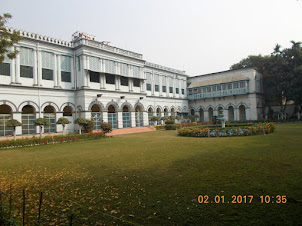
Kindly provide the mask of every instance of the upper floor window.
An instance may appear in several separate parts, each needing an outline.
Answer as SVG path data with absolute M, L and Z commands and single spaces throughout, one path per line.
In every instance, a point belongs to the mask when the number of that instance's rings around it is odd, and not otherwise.
M 172 93 L 173 93 L 173 87 L 169 87 L 169 92 Z
M 148 84 L 147 82 L 146 87 L 148 91 L 151 91 L 151 84 Z
M 232 89 L 232 83 L 228 83 L 230 84 L 227 84 L 227 88 L 230 89 Z
M 72 58 L 67 56 L 62 56 L 60 57 L 61 61 L 61 81 L 64 82 L 71 82 L 71 62 Z
M 162 92 L 166 92 L 167 90 L 166 91 L 166 86 L 162 86 Z
M 100 81 L 100 74 L 97 72 L 89 71 L 90 82 L 92 82 L 99 83 Z
M 33 76 L 34 54 L 33 49 L 20 47 L 20 77 L 31 78 L 33 78 Z
M 106 74 L 106 83 L 109 84 L 115 84 L 115 75 L 111 74 Z
M 53 53 L 45 52 L 42 51 L 42 79 L 45 80 L 53 80 L 54 60 L 54 55 Z
M 133 81 L 133 86 L 136 87 L 140 87 L 140 79 L 134 78 Z
M 207 87 L 207 92 L 211 92 L 211 87 Z
M 239 86 L 238 82 L 237 82 L 233 84 L 233 88 L 235 89 L 240 87 Z
M 190 95 L 192 95 L 193 91 L 192 89 L 188 89 L 189 96 Z
M 124 86 L 128 86 L 128 77 L 123 77 L 122 75 L 120 78 L 121 81 L 121 85 Z
M 215 92 L 216 91 L 216 87 L 215 84 L 212 88 L 212 91 Z
M 3 63 L 1 64 L 0 65 L 0 75 L 3 75 L 10 76 L 10 64 L 8 63 Z
M 155 91 L 158 92 L 159 92 L 159 85 L 155 85 Z
M 217 85 L 217 91 L 221 91 L 221 85 Z
M 240 88 L 245 88 L 246 85 L 244 81 L 240 82 Z
M 184 96 L 185 91 L 186 90 L 182 89 L 182 93 Z
M 179 94 L 179 88 L 176 88 L 176 94 Z

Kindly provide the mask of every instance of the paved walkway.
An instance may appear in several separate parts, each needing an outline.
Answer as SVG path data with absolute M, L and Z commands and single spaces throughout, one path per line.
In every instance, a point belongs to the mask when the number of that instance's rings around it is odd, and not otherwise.
M 153 127 L 137 127 L 133 128 L 127 128 L 119 129 L 115 129 L 110 133 L 107 135 L 111 136 L 127 134 L 139 133 L 144 132 L 150 132 L 155 131 L 157 130 Z
M 133 128 L 117 129 L 114 129 L 112 132 L 107 135 L 109 136 L 113 136 L 127 134 L 137 133 L 146 132 L 150 132 L 155 131 L 157 130 L 153 127 L 137 127 Z M 33 136 L 37 137 L 41 136 L 38 134 L 34 134 L 36 135 L 20 135 L 15 138 L 20 139 L 32 138 Z M 62 133 L 51 133 L 49 134 L 42 134 L 42 137 L 47 136 L 51 136 L 62 135 Z M 0 141 L 3 140 L 10 140 L 14 138 L 13 136 L 8 136 L 6 137 L 0 137 Z

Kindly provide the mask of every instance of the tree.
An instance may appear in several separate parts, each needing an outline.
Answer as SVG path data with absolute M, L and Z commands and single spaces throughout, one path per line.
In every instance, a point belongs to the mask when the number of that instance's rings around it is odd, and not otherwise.
M 61 117 L 61 119 L 60 117 L 56 123 L 57 124 L 61 124 L 63 128 L 62 135 L 64 135 L 65 129 L 65 127 L 66 125 L 71 123 L 67 118 L 63 117 Z
M 19 35 L 18 31 L 9 32 L 5 26 L 6 22 L 7 24 L 8 19 L 11 19 L 12 17 L 10 14 L 6 13 L 2 14 L 4 15 L 0 15 L 0 63 L 4 63 L 3 62 L 6 56 L 7 57 L 10 59 L 11 59 L 15 58 L 17 53 L 19 53 L 15 50 L 11 51 L 10 48 L 11 47 L 16 43 L 18 43 L 23 38 Z
M 50 123 L 47 119 L 43 118 L 39 118 L 35 120 L 35 125 L 40 127 L 40 138 L 42 138 L 42 132 L 43 126 L 49 126 L 50 124 Z
M 74 121 L 74 123 L 79 125 L 80 127 L 79 133 L 80 135 L 83 127 L 87 122 L 85 118 L 80 117 L 78 118 Z
M 10 119 L 6 121 L 6 125 L 7 127 L 11 127 L 13 128 L 14 136 L 14 140 L 16 140 L 16 127 L 21 126 L 22 126 L 22 123 L 17 120 L 13 119 Z
M 112 125 L 110 123 L 102 122 L 100 126 L 102 130 L 106 133 L 110 133 L 112 130 Z

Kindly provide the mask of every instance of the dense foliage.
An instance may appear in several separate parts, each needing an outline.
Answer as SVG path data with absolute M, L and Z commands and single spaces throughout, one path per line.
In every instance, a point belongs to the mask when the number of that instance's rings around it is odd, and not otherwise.
M 110 123 L 102 122 L 100 126 L 102 130 L 106 133 L 110 133 L 112 130 L 112 125 Z
M 37 138 L 37 137 L 21 139 L 13 140 L 8 140 L 0 141 L 0 148 L 7 148 L 22 147 L 29 146 L 42 145 L 58 143 L 69 142 L 75 142 L 81 140 L 93 139 L 97 139 L 101 138 L 105 136 L 105 133 L 85 133 L 83 134 L 77 134 L 62 136 L 64 135 L 54 136 L 46 136 L 42 138 Z
M 185 127 L 178 130 L 178 134 L 179 136 L 200 137 L 211 137 L 240 136 L 244 136 L 255 135 L 272 133 L 276 129 L 276 125 L 272 123 L 266 123 L 262 124 L 251 124 L 246 126 L 228 127 L 224 128 L 212 127 L 196 127 L 198 126 L 192 127 Z
M 0 63 L 4 63 L 3 62 L 6 57 L 10 59 L 11 59 L 15 58 L 18 51 L 14 50 L 10 50 L 10 47 L 13 47 L 14 45 L 15 44 L 22 39 L 22 38 L 17 31 L 15 31 L 11 33 L 6 29 L 5 24 L 7 23 L 8 19 L 11 19 L 12 18 L 11 14 L 5 13 L 2 15 L 0 15 Z
M 302 106 L 302 51 L 301 42 L 297 42 L 291 41 L 293 47 L 289 48 L 281 49 L 281 46 L 277 44 L 274 50 L 270 55 L 264 56 L 260 55 L 254 56 L 250 56 L 231 66 L 231 69 L 240 69 L 244 68 L 253 67 L 261 73 L 263 77 L 263 89 L 265 101 L 265 106 L 280 105 L 281 107 L 282 117 L 285 116 L 286 104 L 289 100 L 294 100 L 296 107 L 296 112 L 301 112 Z

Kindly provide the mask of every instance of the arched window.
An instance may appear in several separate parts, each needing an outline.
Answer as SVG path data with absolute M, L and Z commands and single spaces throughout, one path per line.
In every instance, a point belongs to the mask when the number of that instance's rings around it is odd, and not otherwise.
M 10 119 L 12 119 L 13 113 L 12 115 L 12 110 L 10 106 L 5 104 L 1 104 L 3 105 L 0 105 L 0 136 L 8 136 L 13 134 L 12 127 L 8 127 L 6 126 L 6 122 Z
M 153 116 L 153 109 L 150 107 L 149 106 L 148 113 L 148 121 L 150 126 L 152 123 L 151 121 L 150 121 Z
M 161 119 L 160 121 L 161 117 L 161 112 L 160 108 L 157 108 L 156 113 L 156 114 L 158 118 L 159 119 L 158 124 L 161 124 Z
M 68 117 L 72 116 L 73 112 L 72 107 L 70 106 L 65 106 L 63 109 L 63 115 L 64 117 Z
M 164 117 L 168 117 L 168 109 L 166 108 L 164 108 Z
M 122 110 L 123 110 L 122 114 L 123 118 L 123 128 L 131 128 L 131 113 L 129 107 L 125 105 Z
M 94 104 L 91 108 L 91 119 L 94 123 L 94 130 L 101 130 L 101 129 L 100 125 L 101 127 L 102 117 L 102 112 L 100 106 L 98 104 Z
M 50 125 L 48 126 L 44 126 L 44 133 L 55 133 L 56 131 L 56 113 L 54 107 L 50 105 L 49 105 L 44 108 L 44 118 L 50 122 Z
M 36 132 L 36 127 L 34 121 L 35 123 L 36 116 L 34 107 L 30 105 L 27 105 L 22 108 L 22 134 L 35 134 Z
M 171 110 L 171 116 L 175 116 L 175 109 L 173 107 Z
M 234 121 L 234 107 L 233 106 L 229 106 L 228 109 L 228 121 Z
M 135 117 L 136 123 L 136 127 L 140 127 L 143 126 L 143 111 L 142 107 L 138 105 L 137 107 L 136 105 L 135 112 Z
M 111 104 L 108 108 L 108 123 L 110 123 L 111 124 L 113 129 L 117 129 L 117 122 L 118 118 L 117 116 L 117 112 L 114 106 L 112 105 Z
M 209 107 L 211 108 L 208 108 L 208 111 L 209 121 L 213 121 L 213 108 Z
M 200 107 L 199 114 L 200 122 L 203 123 L 204 121 L 204 110 L 201 108 Z
M 245 121 L 246 119 L 246 109 L 244 105 L 240 105 L 239 108 L 239 120 L 241 121 Z

